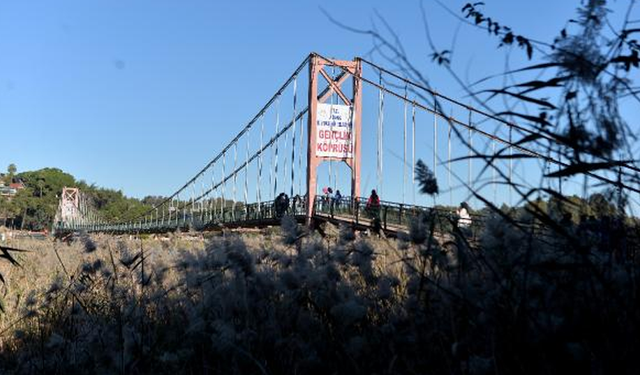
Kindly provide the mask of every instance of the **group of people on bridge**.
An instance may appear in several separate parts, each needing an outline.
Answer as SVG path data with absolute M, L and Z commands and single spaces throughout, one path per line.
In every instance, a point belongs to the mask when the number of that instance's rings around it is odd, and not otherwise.
M 323 194 L 320 207 L 321 211 L 323 207 L 329 207 L 330 211 L 333 212 L 333 210 L 339 208 L 343 197 L 340 190 L 336 190 L 335 195 L 331 187 L 324 187 L 322 190 Z
M 293 198 L 293 206 L 289 196 L 283 192 L 278 195 L 274 201 L 274 209 L 276 218 L 280 218 L 288 214 L 297 215 L 300 208 L 304 205 L 303 198 L 297 195 Z M 334 193 L 332 187 L 324 187 L 320 196 L 318 208 L 321 212 L 327 210 L 333 215 L 335 210 L 339 209 L 344 199 L 339 189 Z M 376 190 L 372 189 L 366 203 L 365 210 L 366 214 L 371 218 L 374 226 L 380 225 L 381 200 Z M 471 215 L 471 209 L 466 202 L 462 202 L 456 211 L 458 218 L 458 227 L 465 228 L 470 227 L 472 222 Z

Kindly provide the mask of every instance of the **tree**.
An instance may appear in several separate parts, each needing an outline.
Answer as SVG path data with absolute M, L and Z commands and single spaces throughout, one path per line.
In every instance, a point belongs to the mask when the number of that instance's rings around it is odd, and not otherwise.
M 17 168 L 15 164 L 13 163 L 12 163 L 7 167 L 7 171 L 10 176 L 12 176 L 17 172 Z
M 7 222 L 7 218 L 9 217 L 11 210 L 11 205 L 9 200 L 4 197 L 0 197 L 0 220 L 2 220 L 0 224 L 4 226 L 6 226 Z

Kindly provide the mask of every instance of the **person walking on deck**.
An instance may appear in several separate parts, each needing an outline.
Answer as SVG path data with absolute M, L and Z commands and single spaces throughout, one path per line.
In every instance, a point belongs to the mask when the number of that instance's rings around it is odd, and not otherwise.
M 459 217 L 458 222 L 458 226 L 462 228 L 466 228 L 470 226 L 472 222 L 471 218 L 470 213 L 471 210 L 469 206 L 466 202 L 461 202 L 460 206 L 456 212 Z
M 380 200 L 375 189 L 373 189 L 369 198 L 368 199 L 366 206 L 366 210 L 372 218 L 379 218 L 380 208 Z
M 333 203 L 334 209 L 338 209 L 340 205 L 342 197 L 340 190 L 336 190 L 336 192 L 333 199 Z

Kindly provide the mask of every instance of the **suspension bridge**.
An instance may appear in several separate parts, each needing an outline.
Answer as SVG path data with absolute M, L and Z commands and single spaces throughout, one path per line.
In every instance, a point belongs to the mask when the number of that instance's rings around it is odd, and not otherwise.
M 558 138 L 518 124 L 447 96 L 366 59 L 336 60 L 313 53 L 304 59 L 269 100 L 226 146 L 219 150 L 202 169 L 173 193 L 138 217 L 115 222 L 105 221 L 94 207 L 91 197 L 76 189 L 67 188 L 63 191 L 53 227 L 58 234 L 80 231 L 115 233 L 159 233 L 180 230 L 208 230 L 225 227 L 251 227 L 277 224 L 285 214 L 301 222 L 330 221 L 364 227 L 371 226 L 376 218 L 383 230 L 395 232 L 405 229 L 413 219 L 422 213 L 435 211 L 450 214 L 460 201 L 471 201 L 478 205 L 514 205 L 523 196 L 524 186 L 545 185 L 557 191 L 579 192 L 587 181 L 621 187 L 620 175 L 626 173 L 619 167 L 618 176 L 605 172 L 587 171 L 572 179 L 560 172 L 571 166 Z M 427 196 L 420 193 L 416 181 L 416 166 L 419 160 L 428 165 L 438 183 L 440 193 Z M 328 199 L 320 189 L 341 190 L 341 199 Z M 375 189 L 381 198 L 379 204 L 368 204 L 369 191 Z

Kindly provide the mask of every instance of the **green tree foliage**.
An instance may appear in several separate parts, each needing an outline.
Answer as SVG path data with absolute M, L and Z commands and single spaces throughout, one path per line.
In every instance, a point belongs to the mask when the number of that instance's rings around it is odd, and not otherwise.
M 127 220 L 138 216 L 150 208 L 150 201 L 144 202 L 134 198 L 126 197 L 122 192 L 110 189 L 100 188 L 94 185 L 90 185 L 83 181 L 77 181 L 74 176 L 56 168 L 46 168 L 38 170 L 19 173 L 14 176 L 24 182 L 25 188 L 20 190 L 11 200 L 5 197 L 0 198 L 0 218 L 12 218 L 11 223 L 18 228 L 33 230 L 42 230 L 50 227 L 54 219 L 63 187 L 77 187 L 88 197 L 92 206 L 96 208 L 99 215 L 105 220 L 112 221 Z
M 165 197 L 159 196 L 147 196 L 142 199 L 142 203 L 143 203 L 150 206 L 154 206 L 158 205 L 164 201 L 165 199 Z
M 20 173 L 14 176 L 24 182 L 25 188 L 20 190 L 9 202 L 7 198 L 2 206 L 4 211 L 1 216 L 10 217 L 14 218 L 14 224 L 19 223 L 19 227 L 26 229 L 37 230 L 41 230 L 49 226 L 53 220 L 57 208 L 59 196 L 64 186 L 75 186 L 75 178 L 69 174 L 65 173 L 58 169 L 52 168 L 47 168 L 36 171 L 32 171 Z
M 604 219 L 619 216 L 624 216 L 624 210 L 619 210 L 616 204 L 606 194 L 600 193 L 595 193 L 585 199 L 581 198 L 575 195 L 569 196 L 554 196 L 546 200 L 540 198 L 527 202 L 524 206 L 516 208 L 516 216 L 523 221 L 528 222 L 533 221 L 536 213 L 544 215 L 557 222 L 562 222 L 568 219 L 574 224 L 579 224 L 587 218 Z
M 8 165 L 7 169 L 7 173 L 6 175 L 2 175 L 0 179 L 0 184 L 5 183 L 3 184 L 7 185 L 11 183 L 14 176 L 17 171 L 17 168 L 15 164 L 12 163 Z
M 9 175 L 13 175 L 17 172 L 17 168 L 15 164 L 11 163 L 7 168 L 7 171 Z
M 147 211 L 151 206 L 142 202 L 138 199 L 126 197 L 123 192 L 110 189 L 98 188 L 90 186 L 83 190 L 91 197 L 93 206 L 97 209 L 102 218 L 109 221 L 123 221 L 137 217 Z

